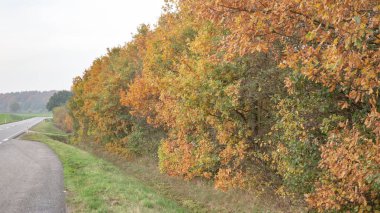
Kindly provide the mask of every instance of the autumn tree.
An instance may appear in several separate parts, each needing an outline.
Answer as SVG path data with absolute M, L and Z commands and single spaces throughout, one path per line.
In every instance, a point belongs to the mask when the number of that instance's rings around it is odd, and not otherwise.
M 157 127 L 162 127 L 168 131 L 168 138 L 164 140 L 160 147 L 159 153 L 161 170 L 169 174 L 192 178 L 197 176 L 215 179 L 217 187 L 223 189 L 245 186 L 250 174 L 259 171 L 255 168 L 269 160 L 269 149 L 261 148 L 260 139 L 270 128 L 272 124 L 272 98 L 275 93 L 280 95 L 285 93 L 282 83 L 285 71 L 281 72 L 273 59 L 272 53 L 265 53 L 255 54 L 237 59 L 231 62 L 221 63 L 215 57 L 220 43 L 225 34 L 221 28 L 217 28 L 209 22 L 195 22 L 192 14 L 183 14 L 169 13 L 161 18 L 158 26 L 147 43 L 147 50 L 141 75 L 135 78 L 128 90 L 122 93 L 122 104 L 131 107 L 131 113 L 136 116 L 145 117 L 149 123 Z
M 77 77 L 72 88 L 73 94 L 69 106 L 73 118 L 74 132 L 77 140 L 93 140 L 104 145 L 107 150 L 121 154 L 128 158 L 135 153 L 142 153 L 143 148 L 135 143 L 135 139 L 137 135 L 147 143 L 151 140 L 145 135 L 149 133 L 156 134 L 150 127 L 145 127 L 145 123 L 140 119 L 134 118 L 130 115 L 128 107 L 124 106 L 120 103 L 120 91 L 124 91 L 128 89 L 128 84 L 137 75 L 141 72 L 143 56 L 145 51 L 144 48 L 145 38 L 151 33 L 148 25 L 142 25 L 134 37 L 134 41 L 124 45 L 126 46 L 109 49 L 107 55 L 101 57 L 95 60 L 90 68 L 86 71 L 82 77 Z M 151 148 L 153 151 L 158 149 Z M 157 135 L 161 135 L 158 131 Z

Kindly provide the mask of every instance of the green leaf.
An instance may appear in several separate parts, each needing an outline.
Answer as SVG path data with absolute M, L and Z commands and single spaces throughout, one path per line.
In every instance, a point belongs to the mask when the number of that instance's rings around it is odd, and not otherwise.
M 310 41 L 313 40 L 316 36 L 316 32 L 315 31 L 311 31 L 307 33 L 306 38 L 309 42 Z
M 353 18 L 356 23 L 359 24 L 361 23 L 361 20 L 359 16 L 356 16 Z

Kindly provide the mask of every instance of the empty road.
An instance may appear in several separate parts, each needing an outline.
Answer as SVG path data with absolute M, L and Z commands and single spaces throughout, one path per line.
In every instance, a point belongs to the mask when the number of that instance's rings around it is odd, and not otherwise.
M 15 213 L 56 213 L 65 212 L 65 202 L 63 176 L 63 171 L 61 163 L 55 153 L 42 143 L 18 140 L 13 139 L 27 130 L 40 122 L 45 118 L 33 118 L 28 120 L 2 125 L 0 125 L 0 212 Z

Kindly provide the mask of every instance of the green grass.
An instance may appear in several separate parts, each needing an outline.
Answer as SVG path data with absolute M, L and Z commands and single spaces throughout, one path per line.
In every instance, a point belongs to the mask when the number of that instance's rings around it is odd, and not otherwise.
M 188 212 L 176 202 L 161 195 L 137 179 L 133 177 L 126 176 L 120 169 L 108 162 L 94 156 L 87 152 L 53 139 L 44 133 L 57 134 L 63 134 L 63 132 L 54 127 L 50 122 L 45 122 L 33 128 L 33 132 L 23 136 L 23 140 L 39 141 L 46 144 L 57 153 L 64 167 L 64 173 L 65 187 L 67 192 L 66 196 L 69 212 Z M 38 134 L 37 130 L 43 132 Z
M 26 115 L 9 114 L 0 114 L 0 124 L 3 124 L 15 122 L 23 120 L 30 118 L 32 118 Z
M 31 131 L 32 132 L 42 133 L 45 135 L 49 136 L 51 139 L 56 140 L 62 142 L 68 142 L 69 140 L 69 135 L 52 124 L 51 120 L 45 120 L 40 123 L 32 128 Z
M 142 157 L 131 161 L 124 160 L 99 148 L 97 144 L 81 143 L 81 148 L 111 162 L 123 171 L 127 175 L 138 179 L 146 185 L 159 192 L 166 197 L 173 199 L 192 212 L 211 212 L 218 213 L 223 212 L 227 213 L 231 212 L 252 213 L 299 212 L 306 212 L 305 207 L 297 203 L 289 203 L 287 200 L 273 194 L 273 192 L 267 191 L 266 192 L 254 190 L 250 191 L 236 189 L 225 192 L 215 189 L 213 183 L 207 180 L 197 178 L 190 181 L 186 181 L 179 177 L 171 177 L 160 172 L 157 166 L 157 162 L 149 158 Z
M 40 114 L 7 114 L 3 113 L 5 114 L 0 114 L 0 125 L 3 124 L 15 122 L 31 118 L 36 117 L 49 117 L 52 115 L 48 113 Z
M 30 130 L 35 131 L 41 133 L 55 135 L 63 135 L 67 136 L 67 134 L 66 133 L 55 126 L 54 126 L 50 120 L 45 120 Z

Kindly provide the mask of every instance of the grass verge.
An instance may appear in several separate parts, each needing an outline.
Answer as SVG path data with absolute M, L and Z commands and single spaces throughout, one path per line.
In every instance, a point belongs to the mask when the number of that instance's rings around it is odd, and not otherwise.
M 193 212 L 213 212 L 217 213 L 222 212 L 229 213 L 233 212 L 246 213 L 269 213 L 292 212 L 296 213 L 307 212 L 307 209 L 302 201 L 287 198 L 283 198 L 278 195 L 274 194 L 274 190 L 263 191 L 259 190 L 248 190 L 232 189 L 226 192 L 215 189 L 213 183 L 208 180 L 198 178 L 188 181 L 184 180 L 179 177 L 171 177 L 165 174 L 160 173 L 155 160 L 145 157 L 138 158 L 131 161 L 124 160 L 117 156 L 106 151 L 96 143 L 79 143 L 80 148 L 89 152 L 101 158 L 111 162 L 123 171 L 127 175 L 138 179 L 148 186 L 159 192 L 164 196 L 169 198 L 175 200 L 183 206 Z
M 38 141 L 46 144 L 57 153 L 64 167 L 64 174 L 65 186 L 67 193 L 66 198 L 69 212 L 188 212 L 186 208 L 181 207 L 178 203 L 160 194 L 149 187 L 139 180 L 133 177 L 125 175 L 120 169 L 108 162 L 94 156 L 87 152 L 53 139 L 49 134 L 65 134 L 56 128 L 49 122 L 44 122 L 31 129 L 34 131 L 23 136 L 22 139 L 27 140 Z

